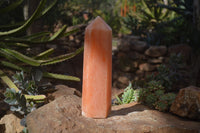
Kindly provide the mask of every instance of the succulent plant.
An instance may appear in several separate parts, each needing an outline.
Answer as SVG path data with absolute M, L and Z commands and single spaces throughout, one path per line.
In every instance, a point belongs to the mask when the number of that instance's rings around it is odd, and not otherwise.
M 16 92 L 15 89 L 12 88 L 10 89 L 7 88 L 5 94 L 4 92 L 5 97 L 6 97 L 4 101 L 10 105 L 11 106 L 10 109 L 11 111 L 18 112 L 23 115 L 25 115 L 31 112 L 36 109 L 36 106 L 33 101 L 27 101 L 25 97 L 21 92 L 21 91 Z
M 130 81 L 129 86 L 124 90 L 121 100 L 117 95 L 116 97 L 118 101 L 119 104 L 126 104 L 130 103 L 134 101 L 138 101 L 139 95 L 139 90 L 138 89 L 134 90 L 132 86 L 132 84 Z
M 168 111 L 170 107 L 176 96 L 176 94 L 174 93 L 167 93 L 165 92 L 165 88 L 163 87 L 159 81 L 154 81 L 154 80 L 147 83 L 147 86 L 141 89 L 139 97 L 139 101 L 143 103 L 152 108 L 154 108 L 160 111 Z
M 164 87 L 167 92 L 173 91 L 171 90 L 174 88 L 172 88 L 175 83 L 177 83 L 177 81 L 184 80 L 182 77 L 184 76 L 181 73 L 180 69 L 184 67 L 185 67 L 185 65 L 183 61 L 183 58 L 181 54 L 171 54 L 170 56 L 168 65 L 161 64 L 158 68 L 158 74 L 156 75 L 153 74 L 148 77 L 149 82 L 150 81 L 155 80 L 155 81 L 159 81 L 162 86 Z

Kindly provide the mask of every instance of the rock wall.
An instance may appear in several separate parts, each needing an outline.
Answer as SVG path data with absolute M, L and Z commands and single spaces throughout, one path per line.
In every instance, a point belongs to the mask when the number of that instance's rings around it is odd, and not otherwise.
M 135 36 L 124 36 L 126 37 L 122 37 L 120 44 L 119 44 L 117 49 L 113 52 L 113 87 L 119 88 L 123 88 L 127 86 L 131 80 L 132 81 L 143 80 L 149 75 L 157 72 L 157 69 L 160 64 L 167 64 L 169 59 L 169 57 L 172 53 L 176 53 L 176 54 L 180 53 L 184 56 L 184 61 L 187 65 L 187 63 L 190 58 L 191 53 L 192 49 L 187 45 L 183 44 L 177 45 L 172 45 L 174 46 L 168 48 L 165 46 L 148 46 L 146 42 L 142 41 L 139 40 L 139 37 Z

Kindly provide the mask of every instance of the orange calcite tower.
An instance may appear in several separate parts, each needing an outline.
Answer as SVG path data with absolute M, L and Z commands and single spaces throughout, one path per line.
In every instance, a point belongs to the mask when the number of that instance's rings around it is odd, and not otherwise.
M 112 29 L 106 24 L 102 18 L 98 16 L 91 24 L 86 27 L 85 37 L 84 48 L 84 55 L 83 76 L 82 97 L 82 115 L 87 117 L 96 118 L 106 118 L 108 115 L 110 111 L 111 107 L 111 91 L 112 83 L 111 85 L 112 79 Z

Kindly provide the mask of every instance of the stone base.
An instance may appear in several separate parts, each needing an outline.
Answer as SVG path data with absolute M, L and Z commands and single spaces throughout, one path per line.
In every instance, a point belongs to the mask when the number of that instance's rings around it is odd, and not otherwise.
M 30 133 L 55 133 L 59 132 L 68 133 L 124 133 L 142 133 L 146 132 L 161 133 L 200 133 L 200 122 L 186 121 L 175 116 L 157 111 L 156 110 L 152 110 L 147 107 L 140 104 L 134 103 L 112 107 L 112 110 L 108 118 L 104 119 L 97 119 L 87 118 L 81 115 L 81 98 L 77 96 L 73 95 L 67 96 L 62 96 L 58 98 L 52 102 L 34 111 L 27 116 L 27 123 L 28 129 Z

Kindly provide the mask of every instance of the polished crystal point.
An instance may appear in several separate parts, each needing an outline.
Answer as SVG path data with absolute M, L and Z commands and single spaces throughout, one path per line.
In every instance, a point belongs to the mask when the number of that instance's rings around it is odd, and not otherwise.
M 110 111 L 111 107 L 111 98 L 112 76 L 112 30 L 104 21 L 101 17 L 97 17 L 93 22 L 86 27 L 85 35 L 84 50 L 84 55 L 83 76 L 82 97 L 82 115 L 87 117 L 96 118 L 106 118 L 108 115 Z

